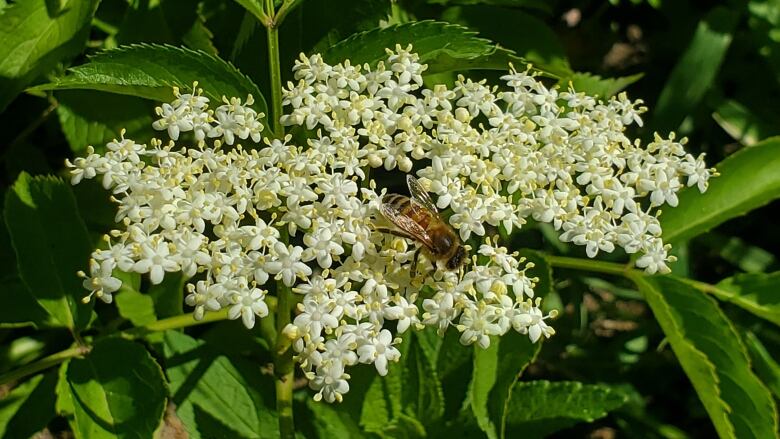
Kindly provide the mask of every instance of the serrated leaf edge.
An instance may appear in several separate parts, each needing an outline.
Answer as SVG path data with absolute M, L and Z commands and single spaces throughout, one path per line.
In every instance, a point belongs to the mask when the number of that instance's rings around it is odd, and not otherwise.
M 722 434 L 725 433 L 722 437 L 734 437 L 734 427 L 728 415 L 732 410 L 730 406 L 720 397 L 721 393 L 719 385 L 720 382 L 715 371 L 715 365 L 710 361 L 708 356 L 699 350 L 683 336 L 684 332 L 677 324 L 675 320 L 672 316 L 671 308 L 665 300 L 657 300 L 658 304 L 664 309 L 660 310 L 666 314 L 667 319 L 673 327 L 674 331 L 672 334 L 664 332 L 667 338 L 677 338 L 689 349 L 691 353 L 699 358 L 701 362 L 707 369 L 710 376 L 715 384 L 715 392 L 714 390 L 715 401 L 720 405 L 722 417 L 727 431 L 718 433 Z M 629 275 L 640 289 L 640 291 L 650 291 L 659 296 L 661 295 L 656 286 L 647 281 L 642 274 L 633 274 Z M 670 343 L 675 354 L 679 359 L 679 354 L 675 345 Z M 718 425 L 713 422 L 713 424 L 717 430 Z M 655 314 L 656 308 L 651 307 Z M 679 363 L 686 369 L 682 362 Z M 708 412 L 711 418 L 713 416 Z

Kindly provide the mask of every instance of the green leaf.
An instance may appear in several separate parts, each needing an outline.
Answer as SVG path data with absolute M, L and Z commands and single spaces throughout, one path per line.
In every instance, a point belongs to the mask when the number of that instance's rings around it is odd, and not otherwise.
M 477 37 L 477 33 L 459 25 L 427 20 L 418 22 L 390 26 L 356 34 L 336 44 L 322 54 L 324 60 L 329 63 L 338 63 L 348 59 L 353 65 L 366 63 L 373 65 L 387 57 L 386 48 L 394 49 L 397 43 L 404 47 L 409 44 L 414 44 L 413 50 L 420 55 L 420 63 L 427 63 L 429 67 L 426 73 L 430 74 L 448 71 L 474 69 L 490 69 L 507 70 L 509 62 L 514 61 L 523 62 L 510 51 L 499 47 L 486 39 Z
M 214 352 L 208 345 L 181 333 L 168 330 L 164 335 L 164 349 L 166 360 L 166 371 L 170 381 L 170 390 L 179 417 L 185 425 L 191 437 L 218 437 L 271 438 L 278 437 L 278 423 L 275 411 L 273 383 L 270 376 L 262 375 L 257 365 L 227 358 Z
M 3 8 L 0 12 L 0 86 L 0 111 L 4 110 L 8 103 L 36 76 L 49 70 L 60 60 L 79 53 L 82 49 L 88 35 L 90 21 L 98 5 L 99 0 L 64 0 L 57 2 L 42 0 L 26 0 L 17 2 Z
M 384 381 L 381 377 L 377 376 L 372 381 L 365 395 L 360 415 L 360 425 L 368 432 L 381 432 L 390 421 L 392 416 L 391 409 L 388 402 L 385 397 Z
M 721 235 L 715 232 L 709 232 L 707 240 L 703 244 L 719 254 L 721 258 L 736 266 L 741 270 L 748 273 L 753 273 L 764 272 L 776 262 L 775 256 L 771 253 L 757 246 L 750 244 L 738 237 Z
M 473 413 L 481 430 L 486 433 L 488 438 L 493 439 L 498 437 L 498 433 L 488 411 L 489 395 L 496 381 L 496 377 L 498 368 L 498 358 L 499 344 L 496 337 L 492 337 L 490 346 L 486 349 L 476 346 L 473 347 L 474 351 L 474 365 L 469 394 L 470 405 Z
M 265 18 L 267 18 L 261 1 L 253 0 L 235 0 L 235 2 L 239 4 L 249 12 L 256 18 L 258 22 L 262 23 Z
M 760 273 L 748 274 L 739 274 L 723 280 L 716 285 L 717 289 L 714 293 L 717 298 L 728 301 L 758 316 L 768 320 L 780 326 L 780 291 L 780 271 L 769 274 Z
M 106 338 L 97 342 L 89 355 L 82 359 L 71 359 L 67 372 L 67 378 L 70 385 L 75 411 L 74 422 L 77 436 L 81 438 L 127 438 L 152 437 L 160 424 L 165 410 L 167 389 L 162 371 L 146 349 L 134 342 L 119 338 Z
M 445 410 L 442 386 L 436 370 L 437 359 L 435 350 L 431 350 L 431 340 L 421 332 L 415 332 L 408 342 L 412 343 L 406 362 L 407 375 L 413 375 L 412 379 L 405 380 L 405 385 L 411 388 L 412 397 L 416 396 L 414 403 L 417 405 L 416 418 L 430 424 L 441 418 Z M 429 334 L 433 332 L 428 330 Z
M 525 369 L 539 353 L 541 344 L 531 343 L 527 336 L 522 335 L 511 329 L 506 335 L 491 338 L 491 343 L 487 350 L 474 346 L 474 361 L 471 381 L 467 398 L 468 403 L 481 430 L 490 438 L 497 438 L 503 430 L 507 408 L 511 394 L 511 390 Z
M 606 416 L 609 412 L 623 405 L 628 399 L 626 394 L 616 388 L 604 385 L 592 385 L 575 382 L 530 381 L 532 382 L 518 382 L 513 386 L 506 419 L 507 425 L 506 437 L 522 437 L 527 438 L 540 437 L 582 421 L 591 422 L 596 419 Z
M 133 139 L 141 138 L 145 139 L 153 137 L 155 133 L 151 127 L 153 120 L 153 108 L 148 102 L 136 97 L 82 90 L 72 90 L 57 93 L 58 106 L 57 113 L 63 133 L 73 152 L 79 154 L 86 149 L 86 145 L 97 145 L 97 151 L 101 151 L 104 144 L 111 140 L 120 138 L 121 130 L 126 130 L 125 137 Z
M 717 6 L 710 10 L 698 25 L 692 40 L 673 69 L 660 95 L 653 114 L 652 125 L 657 131 L 676 130 L 685 117 L 698 107 L 702 99 L 713 83 L 732 40 L 732 35 L 739 21 L 740 15 L 739 11 L 725 6 Z
M 154 310 L 157 317 L 161 319 L 168 317 L 172 317 L 183 313 L 183 297 L 185 280 L 182 272 L 173 272 L 165 274 L 163 281 L 159 284 L 150 286 L 147 293 L 152 299 L 154 303 Z
M 512 396 L 512 390 L 529 364 L 533 362 L 541 350 L 542 342 L 532 343 L 526 335 L 519 334 L 515 330 L 511 330 L 500 338 L 498 354 L 498 366 L 496 370 L 496 376 L 495 383 L 490 393 L 489 402 L 490 418 L 498 421 L 499 437 L 505 437 L 506 420 L 509 415 L 508 409 Z
M 373 29 L 383 21 L 387 21 L 391 13 L 391 3 L 385 0 L 362 0 L 358 2 L 351 0 L 304 0 L 287 18 L 285 24 L 280 30 L 280 41 L 298 42 L 300 49 L 290 54 L 297 58 L 297 52 L 316 53 L 322 53 L 335 44 L 355 33 Z M 288 33 L 284 33 L 286 27 Z
M 757 438 L 775 437 L 778 425 L 777 408 L 768 389 L 762 384 L 751 370 L 749 360 L 739 335 L 732 324 L 719 308 L 714 300 L 692 287 L 672 277 L 646 277 L 640 274 L 632 274 L 632 278 L 644 295 L 683 369 L 690 380 L 720 437 Z
M 55 416 L 54 408 L 55 404 L 54 391 L 57 381 L 57 375 L 54 371 L 45 374 L 35 375 L 29 380 L 16 387 L 0 400 L 0 437 L 7 438 L 16 438 L 31 437 L 36 433 L 42 430 Z
M 70 69 L 70 74 L 55 82 L 34 87 L 33 90 L 49 90 L 88 89 L 135 96 L 162 102 L 167 102 L 173 99 L 172 86 L 178 86 L 184 91 L 191 89 L 195 80 L 203 90 L 203 95 L 210 99 L 213 106 L 218 106 L 222 101 L 222 96 L 244 98 L 251 93 L 255 99 L 254 108 L 259 112 L 268 113 L 266 101 L 257 86 L 231 64 L 213 55 L 199 51 L 167 45 L 147 44 L 133 44 L 102 52 L 92 57 L 87 63 Z
M 182 40 L 189 48 L 213 55 L 218 55 L 218 50 L 214 45 L 213 41 L 214 35 L 206 24 L 206 20 L 201 13 L 198 13 L 189 30 L 182 36 Z
M 365 433 L 361 430 L 358 424 L 346 410 L 342 410 L 339 406 L 321 402 L 317 402 L 307 395 L 306 398 L 306 405 L 315 417 L 311 420 L 318 437 L 323 438 L 357 438 L 364 437 Z
M 133 290 L 124 290 L 115 296 L 115 302 L 121 316 L 126 319 L 130 320 L 134 326 L 138 327 L 147 325 L 157 320 L 154 309 L 154 302 L 150 296 Z
M 566 57 L 565 49 L 558 36 L 550 26 L 542 20 L 529 13 L 520 10 L 481 5 L 448 8 L 442 15 L 443 21 L 464 25 L 473 30 L 478 31 L 481 36 L 495 42 L 499 42 L 501 46 L 512 51 L 517 55 L 541 70 L 563 77 L 568 77 L 573 73 Z
M 420 407 L 421 403 L 432 396 L 425 391 L 417 388 L 426 384 L 421 381 L 429 378 L 419 375 L 415 358 L 418 356 L 413 338 L 408 331 L 403 337 L 403 342 L 397 347 L 401 353 L 401 360 L 388 364 L 388 375 L 379 377 L 375 370 L 369 370 L 373 377 L 363 400 L 360 417 L 360 424 L 366 431 L 389 437 L 396 435 L 405 435 L 422 428 L 420 422 L 411 415 L 428 409 Z
M 538 10 L 547 13 L 552 12 L 552 8 L 551 3 L 545 0 L 428 0 L 428 3 L 432 4 L 449 5 L 489 5 L 522 8 Z
M 748 108 L 733 100 L 725 100 L 719 104 L 712 114 L 713 119 L 734 139 L 746 146 L 750 146 L 755 144 L 761 140 L 774 135 L 780 134 L 774 125 L 762 119 Z
M 753 147 L 742 149 L 715 166 L 721 175 L 710 180 L 708 191 L 701 195 L 695 186 L 686 188 L 679 192 L 679 208 L 665 208 L 659 219 L 662 227 L 664 240 L 668 242 L 686 240 L 698 235 L 732 218 L 742 215 L 775 199 L 780 197 L 780 175 L 777 171 L 780 167 L 780 137 L 774 137 L 758 143 Z
M 141 1 L 129 1 L 125 9 L 122 21 L 115 33 L 116 42 L 120 45 L 136 43 L 153 43 L 179 45 L 183 43 L 192 49 L 214 54 L 218 53 L 211 42 L 213 36 L 206 26 L 202 11 L 206 5 L 202 3 L 194 3 L 188 0 L 173 0 Z M 137 25 L 144 22 L 144 26 Z
M 58 415 L 67 418 L 73 430 L 75 430 L 74 418 L 75 410 L 73 395 L 67 377 L 68 369 L 70 365 L 70 360 L 67 360 L 58 367 L 57 376 L 58 377 L 55 392 L 56 397 L 55 410 Z
M 780 26 L 780 5 L 776 1 L 758 0 L 748 1 L 747 8 L 749 15 L 747 22 L 752 33 L 752 43 L 755 48 L 755 52 L 764 58 L 772 69 L 774 74 L 775 78 L 780 79 L 780 36 L 777 31 Z
M 74 330 L 86 327 L 90 318 L 92 305 L 82 303 L 81 299 L 86 293 L 76 272 L 86 268 L 92 247 L 83 222 L 77 213 L 74 198 L 69 186 L 60 179 L 53 177 L 33 177 L 23 172 L 6 197 L 4 215 L 16 254 L 20 277 L 30 292 L 56 323 Z
M 780 398 L 780 366 L 772 357 L 763 344 L 754 333 L 748 331 L 745 335 L 744 340 L 749 352 L 753 367 L 757 375 L 768 388 L 769 388 L 776 398 Z
M 0 282 L 0 301 L 8 305 L 0 307 L 0 328 L 4 328 L 28 326 L 32 326 L 36 328 L 53 326 L 57 326 L 57 324 L 35 299 L 27 287 L 17 275 L 4 277 Z
M 563 88 L 568 86 L 569 80 L 573 84 L 573 88 L 579 92 L 584 92 L 590 95 L 602 98 L 608 98 L 616 94 L 643 77 L 642 73 L 616 78 L 602 78 L 597 75 L 593 75 L 589 73 L 575 73 L 567 78 L 562 78 L 560 84 Z
M 98 244 L 105 233 L 117 226 L 116 220 L 117 204 L 111 201 L 111 192 L 105 189 L 102 185 L 101 179 L 83 179 L 78 185 L 71 187 L 78 207 L 79 213 L 86 225 L 88 230 L 96 235 L 97 239 L 94 243 Z
M 443 338 L 438 352 L 437 363 L 437 371 L 439 376 L 443 379 L 453 373 L 457 373 L 461 369 L 468 363 L 471 358 L 473 350 L 465 348 L 459 341 L 460 334 L 456 331 L 447 331 Z

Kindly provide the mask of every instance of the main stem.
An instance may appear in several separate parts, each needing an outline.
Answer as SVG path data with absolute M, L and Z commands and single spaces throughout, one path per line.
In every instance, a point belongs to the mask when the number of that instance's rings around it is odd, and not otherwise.
M 281 281 L 277 281 L 277 299 L 276 330 L 277 338 L 274 353 L 274 364 L 277 412 L 279 421 L 280 435 L 282 439 L 294 439 L 295 433 L 292 404 L 294 373 L 294 363 L 290 340 L 284 335 L 284 328 L 290 323 L 293 303 L 291 289 Z M 280 231 L 280 240 L 287 243 L 289 239 L 285 225 Z
M 292 402 L 293 395 L 294 365 L 292 351 L 290 344 L 283 332 L 284 328 L 290 323 L 293 303 L 291 289 L 279 280 L 277 284 L 276 343 L 274 351 L 274 363 L 277 415 L 278 413 L 280 435 L 281 439 L 295 439 L 295 433 Z M 280 68 L 278 25 L 277 20 L 272 20 L 271 25 L 267 27 L 267 34 L 272 101 L 272 129 L 275 137 L 280 139 L 284 137 L 284 128 L 279 121 L 282 114 L 282 88 Z M 289 240 L 286 227 L 280 229 L 280 240 L 286 244 Z M 267 0 L 266 5 L 268 15 L 274 18 L 273 1 Z
M 280 139 L 284 137 L 284 128 L 279 121 L 282 114 L 282 87 L 280 67 L 279 42 L 278 28 L 274 25 L 267 28 L 268 51 L 269 55 L 270 83 L 272 96 L 272 107 L 269 121 L 274 122 L 270 125 L 275 137 Z

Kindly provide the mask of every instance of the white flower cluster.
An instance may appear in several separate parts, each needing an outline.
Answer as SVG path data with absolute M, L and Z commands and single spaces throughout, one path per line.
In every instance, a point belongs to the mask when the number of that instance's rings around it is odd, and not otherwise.
M 165 103 L 156 108 L 156 113 L 161 118 L 153 122 L 152 127 L 157 130 L 167 130 L 168 136 L 174 141 L 178 140 L 180 133 L 192 131 L 196 140 L 200 143 L 204 142 L 207 137 L 221 139 L 216 142 L 217 147 L 223 141 L 229 145 L 233 145 L 236 137 L 243 140 L 250 138 L 256 143 L 261 141 L 261 134 L 264 128 L 260 120 L 266 117 L 264 113 L 258 113 L 250 107 L 255 101 L 250 94 L 243 105 L 239 98 L 234 97 L 229 100 L 223 97 L 224 104 L 213 111 L 208 108 L 209 99 L 199 94 L 196 81 L 193 86 L 193 93 L 181 95 L 176 87 L 174 88 L 175 100 L 169 104 Z
M 526 72 L 506 76 L 513 91 L 500 93 L 481 84 L 460 79 L 455 90 L 422 88 L 422 66 L 414 53 L 397 47 L 379 67 L 325 64 L 319 56 L 301 57 L 294 70 L 299 83 L 284 91 L 285 105 L 293 108 L 282 122 L 319 129 L 305 147 L 290 144 L 291 137 L 260 142 L 260 115 L 234 97 L 212 113 L 198 88 L 159 108 L 154 128 L 167 131 L 172 141 L 151 140 L 150 147 L 124 138 L 110 142 L 102 156 L 89 147 L 87 156 L 68 163 L 74 184 L 99 175 L 119 206 L 116 219 L 124 228 L 110 232 L 105 248 L 94 251 L 84 286 L 92 295 L 108 302 L 121 285 L 114 271 L 148 273 L 152 284 L 161 282 L 166 272 L 181 271 L 190 280 L 186 300 L 199 320 L 208 311 L 228 309 L 228 315 L 250 327 L 270 312 L 268 298 L 285 285 L 301 297 L 293 322 L 284 329 L 317 400 L 340 401 L 349 388 L 347 367 L 360 363 L 373 364 L 381 375 L 388 373 L 388 363 L 400 359 L 397 334 L 431 325 L 442 333 L 451 326 L 461 333 L 461 343 L 488 347 L 491 337 L 515 330 L 535 341 L 554 334 L 540 308 L 542 299 L 533 296 L 536 279 L 525 275 L 530 265 L 493 239 L 469 240 L 479 248 L 461 273 L 441 270 L 428 258 L 420 260 L 419 275 L 410 271 L 416 251 L 414 242 L 377 231 L 383 194 L 367 176 L 370 166 L 411 172 L 414 161 L 428 159 L 431 165 L 417 172 L 441 208 L 454 211 L 448 219 L 464 240 L 487 234 L 486 225 L 513 230 L 531 216 L 563 230 L 562 239 L 588 246 L 589 255 L 621 245 L 628 251 L 645 253 L 638 263 L 652 271 L 665 270 L 666 252 L 652 207 L 667 202 L 672 205 L 682 177 L 704 189 L 711 171 L 683 152 L 679 143 L 659 139 L 644 150 L 623 136 L 624 125 L 639 120 L 636 106 L 623 97 L 604 104 L 581 94 L 550 91 Z M 192 132 L 196 145 L 182 148 L 174 143 L 183 132 Z M 253 141 L 252 148 L 220 149 L 222 143 L 233 144 L 236 138 Z M 650 194 L 650 205 L 642 210 L 640 197 Z M 207 147 L 206 138 L 217 139 Z
M 485 236 L 485 224 L 502 227 L 509 233 L 529 218 L 554 225 L 562 241 L 586 246 L 588 257 L 595 257 L 599 251 L 612 252 L 617 244 L 628 253 L 640 253 L 636 264 L 650 274 L 670 272 L 665 262 L 674 260 L 662 240 L 657 208 L 664 204 L 677 206 L 677 193 L 686 183 L 704 192 L 714 171 L 706 166 L 703 154 L 696 158 L 684 151 L 685 139 L 677 143 L 673 134 L 667 139 L 657 136 L 646 148 L 625 136 L 626 127 L 634 123 L 641 126 L 642 101 L 629 101 L 624 93 L 605 102 L 570 88 L 564 92 L 546 86 L 529 70 L 503 75 L 507 90 L 459 77 L 452 90 L 440 84 L 431 89 L 423 88 L 421 73 L 427 68 L 410 49 L 397 46 L 378 67 L 325 64 L 320 56 L 302 57 L 294 68 L 297 84 L 288 83 L 284 103 L 293 108 L 282 122 L 320 129 L 311 144 L 345 147 L 337 152 L 338 161 L 348 161 L 352 167 L 373 166 L 410 172 L 413 161 L 428 159 L 431 165 L 417 172 L 424 187 L 438 195 L 437 207 L 453 211 L 450 221 L 465 241 L 473 234 Z

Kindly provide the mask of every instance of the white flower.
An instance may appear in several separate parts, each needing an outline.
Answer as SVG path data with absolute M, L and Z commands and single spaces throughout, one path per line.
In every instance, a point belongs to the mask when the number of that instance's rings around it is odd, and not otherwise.
M 83 287 L 90 292 L 90 296 L 94 295 L 102 300 L 106 303 L 111 303 L 113 300 L 113 294 L 121 287 L 122 283 L 119 279 L 111 276 L 116 262 L 112 259 L 106 259 L 101 262 L 99 262 L 94 259 L 90 259 L 90 273 L 88 277 L 84 272 L 79 272 L 79 275 L 84 278 Z
M 185 276 L 196 276 L 185 300 L 199 320 L 208 312 L 223 310 L 249 328 L 269 313 L 264 286 L 273 275 L 280 293 L 285 285 L 303 297 L 294 320 L 284 330 L 317 400 L 340 401 L 349 388 L 347 368 L 359 362 L 373 363 L 380 375 L 401 355 L 390 329 L 400 332 L 431 326 L 441 334 L 454 325 L 464 343 L 488 347 L 491 339 L 513 328 L 534 341 L 555 334 L 548 322 L 556 313 L 543 316 L 534 288 L 538 279 L 526 275 L 532 265 L 485 234 L 495 228 L 508 235 L 531 219 L 552 225 L 563 241 L 584 246 L 589 257 L 620 248 L 637 255 L 637 265 L 649 273 L 668 272 L 669 246 L 663 243 L 658 214 L 661 204 L 677 205 L 677 193 L 684 184 L 704 190 L 715 171 L 684 151 L 685 139 L 657 136 L 645 146 L 627 136 L 627 126 L 641 123 L 642 101 L 630 101 L 625 94 L 605 100 L 544 85 L 531 70 L 509 72 L 499 85 L 458 77 L 451 89 L 443 85 L 426 88 L 421 75 L 427 68 L 410 48 L 394 47 L 378 65 L 326 64 L 320 55 L 301 56 L 293 69 L 294 80 L 282 90 L 286 114 L 278 115 L 282 124 L 304 126 L 305 143 L 297 145 L 290 134 L 281 139 L 262 138 L 264 115 L 252 109 L 253 98 L 224 97 L 215 110 L 197 87 L 160 107 L 154 127 L 175 141 L 149 140 L 149 146 L 123 137 L 108 144 L 104 155 L 88 147 L 86 156 L 67 162 L 73 184 L 98 176 L 118 204 L 117 230 L 111 230 L 107 248 L 94 251 L 85 289 L 107 301 L 119 285 L 111 270 L 149 272 L 153 284 L 161 281 L 165 272 L 181 270 Z M 380 208 L 387 191 L 368 177 L 376 167 L 415 173 L 449 223 L 479 251 L 457 272 L 436 268 L 424 254 L 418 262 L 432 276 L 414 275 L 409 268 L 416 253 L 410 241 L 379 232 Z
M 277 241 L 273 247 L 275 259 L 266 262 L 264 268 L 270 274 L 276 275 L 276 279 L 282 279 L 285 285 L 290 286 L 294 284 L 297 277 L 302 278 L 311 274 L 311 269 L 305 263 L 300 262 L 303 251 L 303 248 L 299 246 L 285 246 L 283 242 Z
M 447 328 L 453 321 L 457 317 L 458 313 L 454 306 L 454 297 L 452 293 L 445 293 L 439 292 L 434 299 L 424 299 L 423 304 L 423 308 L 425 311 L 423 315 L 423 324 L 431 326 L 437 326 L 437 331 L 441 336 Z
M 512 323 L 515 330 L 523 334 L 528 334 L 529 338 L 532 342 L 536 342 L 543 335 L 547 338 L 555 334 L 554 329 L 547 325 L 544 320 L 547 318 L 554 318 L 558 312 L 553 312 L 549 315 L 545 317 L 539 307 L 540 301 L 537 297 L 535 306 L 529 301 L 521 303 L 520 309 L 517 311 L 512 319 Z
M 170 253 L 169 243 L 165 241 L 161 235 L 149 236 L 148 242 L 139 243 L 140 257 L 137 262 L 133 265 L 132 270 L 141 273 L 150 273 L 150 279 L 153 284 L 158 284 L 162 282 L 165 272 L 172 272 L 180 270 L 180 266 L 174 259 Z
M 396 303 L 396 305 L 387 307 L 384 310 L 385 318 L 392 320 L 398 320 L 397 330 L 399 334 L 403 333 L 413 325 L 419 325 L 420 321 L 418 317 L 419 309 L 414 303 L 410 303 L 406 298 L 398 296 L 392 300 Z
M 307 247 L 303 255 L 303 261 L 309 261 L 316 258 L 318 264 L 323 268 L 330 268 L 333 262 L 332 255 L 340 255 L 344 253 L 344 248 L 336 241 L 332 231 L 328 228 L 319 228 L 313 233 L 309 233 L 304 236 L 303 240 Z
M 190 292 L 185 298 L 185 303 L 195 308 L 193 316 L 196 320 L 202 320 L 206 310 L 213 311 L 219 310 L 222 307 L 217 298 L 222 296 L 224 288 L 221 284 L 209 284 L 205 281 L 198 281 L 196 286 L 188 284 L 188 289 Z
M 268 315 L 269 311 L 268 307 L 264 300 L 267 291 L 256 288 L 249 289 L 245 282 L 238 284 L 239 288 L 236 291 L 230 292 L 233 304 L 228 310 L 228 316 L 231 320 L 235 320 L 240 316 L 245 326 L 250 329 L 254 327 L 255 321 L 255 315 L 261 318 Z
M 654 239 L 646 249 L 645 247 L 645 254 L 636 261 L 636 265 L 641 268 L 645 268 L 645 271 L 649 274 L 653 274 L 657 273 L 666 274 L 671 272 L 671 269 L 666 265 L 666 261 L 673 261 L 677 259 L 673 256 L 667 256 L 670 245 L 664 245 L 660 239 Z
M 314 401 L 319 401 L 323 399 L 327 402 L 341 402 L 343 398 L 343 394 L 349 392 L 349 382 L 348 384 L 349 375 L 344 372 L 344 367 L 339 361 L 334 361 L 329 363 L 324 363 L 316 369 L 316 374 L 310 377 L 309 386 L 314 390 L 318 391 L 314 396 Z
M 384 328 L 379 334 L 358 347 L 357 351 L 360 363 L 371 363 L 373 362 L 379 374 L 383 376 L 387 375 L 387 366 L 389 361 L 398 361 L 400 358 L 400 351 L 393 346 L 394 342 L 391 332 Z
M 303 303 L 298 306 L 300 313 L 294 320 L 293 324 L 303 329 L 314 337 L 319 336 L 324 329 L 328 331 L 339 326 L 338 318 L 332 314 L 333 308 L 333 302 L 329 299 L 319 302 L 311 298 L 306 298 Z
M 468 308 L 464 310 L 457 326 L 458 330 L 462 332 L 460 339 L 461 344 L 468 345 L 476 343 L 483 349 L 487 349 L 490 344 L 490 335 L 501 335 L 501 328 L 494 320 L 495 315 L 494 310 L 481 302 L 476 308 Z

